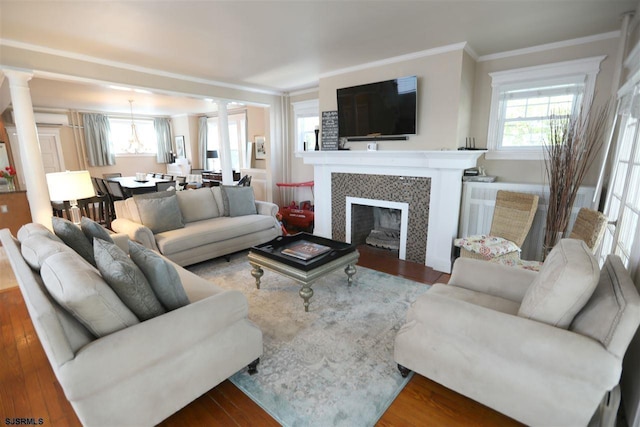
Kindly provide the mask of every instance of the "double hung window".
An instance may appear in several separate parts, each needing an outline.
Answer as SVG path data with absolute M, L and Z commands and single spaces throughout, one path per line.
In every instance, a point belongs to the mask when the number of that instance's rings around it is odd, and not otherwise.
M 316 99 L 293 103 L 295 142 L 295 152 L 306 151 L 313 151 L 315 147 L 315 130 L 319 125 L 319 101 Z
M 230 146 L 231 163 L 233 171 L 238 171 L 245 166 L 247 134 L 246 129 L 246 111 L 239 112 L 229 112 L 228 116 L 228 127 Z M 219 154 L 221 151 L 221 147 L 218 128 L 218 117 L 212 117 L 207 120 L 208 127 L 207 142 L 207 150 L 218 150 Z M 206 167 L 214 170 L 221 170 L 221 164 L 220 159 L 212 159 L 212 164 Z
M 568 117 L 577 114 L 581 107 L 590 105 L 595 85 L 595 80 L 602 57 L 587 59 L 491 73 L 493 90 L 489 126 L 487 159 L 519 159 L 534 160 L 543 158 L 545 140 L 549 142 L 550 122 L 552 117 Z

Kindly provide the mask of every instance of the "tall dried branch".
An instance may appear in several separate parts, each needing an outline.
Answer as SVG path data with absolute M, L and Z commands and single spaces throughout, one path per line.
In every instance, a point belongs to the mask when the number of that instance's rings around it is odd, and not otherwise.
M 566 234 L 575 198 L 587 172 L 597 156 L 605 140 L 610 107 L 608 102 L 606 105 L 595 109 L 590 107 L 585 112 L 582 108 L 577 116 L 571 118 L 552 116 L 550 123 L 550 140 L 544 143 L 546 152 L 545 163 L 545 169 L 549 185 L 549 196 L 544 243 L 546 251 L 556 244 L 559 236 Z

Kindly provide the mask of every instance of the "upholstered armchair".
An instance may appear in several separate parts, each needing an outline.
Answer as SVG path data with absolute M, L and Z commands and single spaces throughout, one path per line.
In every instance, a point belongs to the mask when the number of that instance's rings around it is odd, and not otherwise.
M 418 298 L 409 310 L 406 323 L 396 335 L 394 355 L 403 376 L 411 370 L 528 425 L 580 426 L 588 424 L 591 419 L 602 414 L 597 409 L 606 396 L 614 414 L 619 402 L 619 382 L 624 354 L 640 323 L 640 295 L 618 256 L 610 255 L 601 271 L 591 251 L 582 240 L 564 239 L 551 251 L 539 273 L 473 259 L 459 258 L 455 263 L 449 284 L 436 284 Z
M 497 194 L 491 227 L 488 235 L 476 235 L 454 240 L 454 245 L 460 248 L 460 256 L 470 258 L 489 260 L 505 258 L 514 259 L 520 259 L 521 247 L 531 227 L 537 209 L 539 197 L 537 195 L 499 190 Z

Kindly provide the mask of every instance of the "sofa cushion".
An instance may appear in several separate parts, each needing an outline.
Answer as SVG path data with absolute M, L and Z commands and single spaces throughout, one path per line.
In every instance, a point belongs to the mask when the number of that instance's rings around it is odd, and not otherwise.
M 184 229 L 169 231 L 155 235 L 157 245 L 161 253 L 165 256 L 213 243 L 222 242 L 275 227 L 275 220 L 272 216 L 258 215 L 248 215 L 237 217 L 223 217 L 200 221 L 186 224 Z
M 229 216 L 234 217 L 255 214 L 257 213 L 255 202 L 255 196 L 251 187 L 237 186 L 222 186 L 222 192 L 224 208 L 224 216 Z
M 70 221 L 66 219 L 57 217 L 53 217 L 52 220 L 53 228 L 56 235 L 62 239 L 62 241 L 80 255 L 91 264 L 95 266 L 95 262 L 92 245 L 80 228 Z
M 147 320 L 165 312 L 143 273 L 135 264 L 117 245 L 98 239 L 94 239 L 94 247 L 96 263 L 98 268 L 104 279 L 131 311 L 141 320 Z
M 139 323 L 138 319 L 125 305 L 103 279 L 95 268 L 82 259 L 78 254 L 71 252 L 62 252 L 51 255 L 43 261 L 41 271 L 41 276 L 46 287 L 52 297 L 97 337 L 100 337 Z
M 93 242 L 93 237 L 97 238 L 113 243 L 113 240 L 110 235 L 107 229 L 91 219 L 86 217 L 82 217 L 80 227 L 82 231 L 90 242 Z
M 21 253 L 26 262 L 34 270 L 39 271 L 44 261 L 54 253 L 65 252 L 65 251 L 75 253 L 72 249 L 59 240 L 53 240 L 54 235 L 49 236 L 45 234 L 32 234 L 21 243 Z
M 154 293 L 162 305 L 169 311 L 189 304 L 189 300 L 186 294 L 179 276 L 175 268 L 159 255 L 155 252 L 133 241 L 129 241 L 129 252 L 131 260 L 137 265 L 144 274 L 150 285 Z
M 220 216 L 220 212 L 212 192 L 209 187 L 202 188 L 184 191 L 181 191 L 176 194 L 183 220 L 183 222 L 187 223 L 206 219 L 215 218 Z
M 154 197 L 136 198 L 136 203 L 142 224 L 148 227 L 154 234 L 169 230 L 172 230 L 184 227 L 182 215 L 175 192 L 162 192 L 162 197 Z
M 537 276 L 525 293 L 518 315 L 522 317 L 532 319 L 562 328 L 567 329 L 576 315 L 588 301 L 597 285 L 600 271 L 596 260 L 589 249 L 583 241 L 575 239 L 562 239 L 553 249 L 543 264 Z
M 48 228 L 41 224 L 37 223 L 28 223 L 20 227 L 16 236 L 20 242 L 24 242 L 27 238 L 35 234 L 43 235 L 47 235 L 52 239 L 56 240 L 62 243 L 62 240 L 54 234 Z

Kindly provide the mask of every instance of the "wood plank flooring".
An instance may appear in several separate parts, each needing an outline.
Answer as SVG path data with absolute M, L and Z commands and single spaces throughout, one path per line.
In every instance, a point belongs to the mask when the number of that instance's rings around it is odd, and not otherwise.
M 17 287 L 0 290 L 0 324 L 2 328 L 0 356 L 0 419 L 4 424 L 7 418 L 41 418 L 45 426 L 81 426 L 79 421 L 55 377 L 36 335 L 20 292 Z M 518 423 L 419 375 L 414 376 L 378 422 L 377 426 L 510 426 Z M 278 426 L 277 422 L 229 381 L 225 381 L 164 421 L 161 426 Z M 449 277 L 418 264 L 387 258 L 382 250 L 359 247 L 361 254 L 359 265 L 408 278 L 423 283 L 447 282 Z M 0 284 L 16 284 L 15 277 L 0 253 Z

